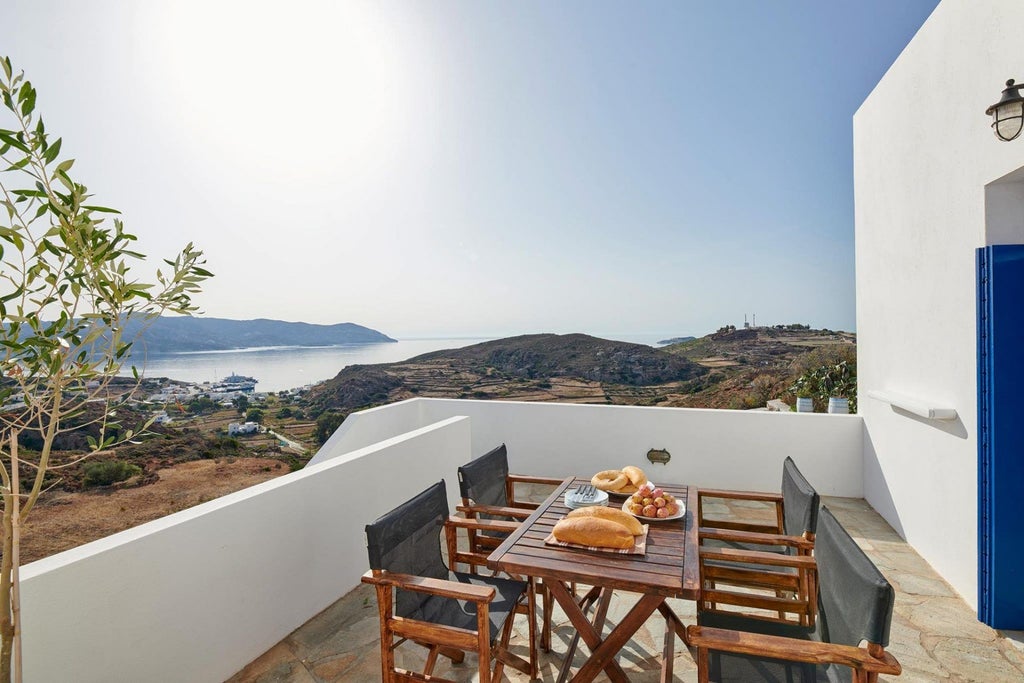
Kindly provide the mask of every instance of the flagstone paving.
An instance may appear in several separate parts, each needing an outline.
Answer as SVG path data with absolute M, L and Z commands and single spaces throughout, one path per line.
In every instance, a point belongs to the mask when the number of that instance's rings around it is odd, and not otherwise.
M 1024 681 L 1024 634 L 1017 632 L 1000 633 L 978 622 L 975 613 L 952 589 L 865 501 L 859 499 L 827 498 L 823 500 L 891 582 L 897 593 L 888 650 L 900 661 L 904 673 L 898 677 L 881 676 L 879 680 L 905 683 L 945 681 L 952 683 L 980 682 L 991 683 Z M 375 596 L 370 586 L 360 586 L 320 613 L 230 679 L 230 683 L 310 683 L 380 680 L 379 627 Z M 618 660 L 632 682 L 659 681 L 665 621 L 653 617 L 622 650 Z M 554 681 L 574 630 L 560 610 L 555 610 L 552 653 L 540 653 L 542 682 Z M 716 503 L 705 507 L 705 515 L 774 518 L 774 514 L 760 505 Z M 445 657 L 440 658 L 434 674 L 462 682 L 475 680 L 476 658 L 469 654 L 461 665 L 452 665 Z M 689 650 L 677 640 L 674 667 L 675 681 L 696 681 L 696 666 Z M 398 666 L 418 670 L 424 658 L 424 648 L 405 643 L 395 655 Z M 609 611 L 609 620 L 615 624 L 633 603 L 629 595 L 616 594 Z M 520 616 L 512 641 L 513 652 L 527 654 L 526 622 Z M 694 603 L 673 599 L 672 607 L 685 623 L 695 623 Z M 518 683 L 529 678 L 507 668 L 505 677 Z M 577 667 L 586 653 L 578 652 Z

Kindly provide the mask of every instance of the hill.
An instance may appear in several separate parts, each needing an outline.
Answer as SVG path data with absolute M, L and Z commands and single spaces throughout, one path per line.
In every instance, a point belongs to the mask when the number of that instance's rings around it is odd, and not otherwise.
M 146 329 L 137 345 L 148 353 L 168 353 L 190 351 L 206 351 L 275 346 L 327 346 L 345 344 L 391 342 L 397 341 L 378 331 L 352 323 L 324 325 L 263 319 L 248 320 L 190 317 L 161 317 Z M 125 329 L 129 338 L 139 332 L 140 324 L 132 321 Z
M 661 348 L 606 340 L 580 334 L 561 335 L 547 334 L 527 335 L 482 343 L 460 349 L 432 352 L 398 363 L 347 367 L 332 379 L 313 387 L 303 399 L 312 417 L 332 412 L 336 421 L 323 428 L 334 427 L 341 416 L 358 409 L 419 396 L 435 397 L 745 409 L 763 407 L 769 399 L 782 398 L 793 404 L 790 388 L 797 377 L 810 369 L 845 359 L 856 363 L 856 336 L 851 333 L 809 329 L 801 324 L 782 327 L 736 329 L 730 326 L 710 335 Z
M 648 346 L 602 339 L 581 334 L 534 334 L 486 342 L 459 349 L 432 352 L 402 362 L 369 366 L 351 366 L 344 369 L 334 378 L 312 388 L 308 400 L 315 414 L 328 410 L 347 412 L 369 405 L 418 396 L 460 398 L 495 398 L 600 403 L 650 403 L 655 394 L 648 387 L 676 387 L 701 375 L 707 371 L 682 355 L 666 353 Z

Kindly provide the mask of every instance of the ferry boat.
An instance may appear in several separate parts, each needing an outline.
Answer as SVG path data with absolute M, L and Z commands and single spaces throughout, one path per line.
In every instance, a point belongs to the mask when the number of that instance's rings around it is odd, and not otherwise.
M 226 377 L 211 387 L 211 390 L 221 392 L 239 392 L 250 393 L 254 392 L 258 380 L 252 377 L 239 375 L 233 372 L 232 374 Z

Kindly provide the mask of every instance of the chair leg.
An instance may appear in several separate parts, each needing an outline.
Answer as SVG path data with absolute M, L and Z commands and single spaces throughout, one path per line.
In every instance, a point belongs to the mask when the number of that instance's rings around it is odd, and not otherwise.
M 696 658 L 697 662 L 697 675 L 698 683 L 708 683 L 709 679 L 709 664 L 708 660 L 709 654 L 707 648 L 697 648 Z
M 552 616 L 553 600 L 549 588 L 546 583 L 542 583 L 542 598 L 543 620 L 540 647 L 545 652 L 551 652 L 551 645 L 553 614 Z
M 383 683 L 391 683 L 394 679 L 394 671 L 395 669 L 393 636 L 386 626 L 387 618 L 392 614 L 393 604 L 393 591 L 389 586 L 377 585 L 375 589 L 378 603 L 380 626 L 380 638 L 382 679 Z
M 535 678 L 539 675 L 539 666 L 537 648 L 537 624 L 536 588 L 537 580 L 530 578 L 528 585 L 528 593 L 529 645 L 530 671 L 531 680 Z
M 431 676 L 437 660 L 439 650 L 439 646 L 434 645 L 429 647 L 429 649 L 425 665 L 423 670 L 423 674 L 428 677 Z

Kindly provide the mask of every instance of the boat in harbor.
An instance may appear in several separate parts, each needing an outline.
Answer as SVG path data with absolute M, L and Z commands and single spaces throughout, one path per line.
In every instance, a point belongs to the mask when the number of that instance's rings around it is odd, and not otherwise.
M 252 377 L 239 375 L 233 372 L 232 374 L 224 378 L 212 386 L 211 390 L 225 393 L 232 392 L 237 392 L 250 393 L 254 392 L 258 380 Z

